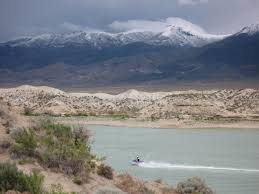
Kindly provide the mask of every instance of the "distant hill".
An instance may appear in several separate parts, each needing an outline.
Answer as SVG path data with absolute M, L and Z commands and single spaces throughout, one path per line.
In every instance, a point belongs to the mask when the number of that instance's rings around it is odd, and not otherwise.
M 77 32 L 66 34 L 46 34 L 33 37 L 25 37 L 0 44 L 0 82 L 2 85 L 9 84 L 13 85 L 24 84 L 67 86 L 88 85 L 135 84 L 158 80 L 168 81 L 169 83 L 173 81 L 186 81 L 212 80 L 216 81 L 229 80 L 238 80 L 259 79 L 259 25 L 252 25 L 244 28 L 240 31 L 230 36 L 218 36 L 203 33 L 189 27 L 169 26 L 162 32 L 135 32 L 119 33 L 115 34 L 103 32 Z

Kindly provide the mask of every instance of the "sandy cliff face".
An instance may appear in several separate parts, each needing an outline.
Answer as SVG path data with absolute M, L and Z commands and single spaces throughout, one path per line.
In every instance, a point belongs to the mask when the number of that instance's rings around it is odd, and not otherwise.
M 117 95 L 113 95 L 101 93 L 92 94 L 88 93 L 67 93 L 57 89 L 46 87 L 20 86 L 22 87 L 6 89 L 0 89 L 0 97 L 14 106 L 21 111 L 28 109 L 33 113 L 38 114 L 46 113 L 56 115 L 75 115 L 79 114 L 92 115 L 126 115 L 130 117 L 146 118 L 179 119 L 207 119 L 227 117 L 228 118 L 259 118 L 259 91 L 251 89 L 235 90 L 222 90 L 198 91 L 182 91 L 164 92 L 150 93 L 134 90 L 130 90 Z

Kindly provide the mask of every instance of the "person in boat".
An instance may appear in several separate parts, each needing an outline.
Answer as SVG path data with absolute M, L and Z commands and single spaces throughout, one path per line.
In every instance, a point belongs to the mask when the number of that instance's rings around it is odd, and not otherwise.
M 139 162 L 140 162 L 139 156 L 137 156 L 136 161 Z

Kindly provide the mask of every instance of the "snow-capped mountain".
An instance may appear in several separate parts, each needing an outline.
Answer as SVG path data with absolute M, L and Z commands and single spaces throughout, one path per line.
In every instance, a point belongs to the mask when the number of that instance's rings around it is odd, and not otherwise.
M 243 29 L 234 35 L 246 34 L 249 35 L 254 35 L 258 33 L 259 35 L 259 24 L 252 24 L 252 25 L 244 27 Z
M 112 46 L 120 46 L 138 42 L 154 45 L 179 46 L 184 46 L 199 47 L 222 39 L 227 36 L 221 35 L 212 35 L 207 33 L 199 27 L 187 21 L 183 20 L 179 18 L 174 18 L 174 20 L 168 22 L 163 26 L 158 29 L 160 30 L 148 28 L 144 29 L 132 29 L 122 32 L 113 33 L 101 31 L 80 31 L 60 34 L 54 33 L 43 34 L 35 36 L 19 38 L 5 43 L 6 44 L 13 47 L 20 46 L 39 46 L 43 47 L 47 46 L 56 47 L 62 47 L 67 45 L 88 46 L 96 48 L 106 48 Z
M 29 83 L 47 85 L 84 85 L 104 84 L 138 83 L 157 80 L 167 80 L 171 83 L 172 80 L 178 80 L 182 81 L 187 80 L 228 80 L 253 79 L 258 80 L 259 76 L 259 25 L 254 25 L 248 26 L 233 35 L 225 36 L 212 35 L 207 33 L 202 29 L 195 25 L 180 19 L 167 19 L 170 21 L 154 22 L 139 21 L 121 22 L 116 22 L 114 30 L 108 32 L 98 31 L 81 31 L 66 33 L 49 33 L 36 36 L 24 37 L 0 44 L 0 83 Z M 164 47 L 160 45 L 172 45 L 177 47 Z

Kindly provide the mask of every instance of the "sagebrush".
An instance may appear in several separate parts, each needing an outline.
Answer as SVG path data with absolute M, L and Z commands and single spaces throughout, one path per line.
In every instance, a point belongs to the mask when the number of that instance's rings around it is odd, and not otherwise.
M 29 175 L 25 174 L 21 171 L 18 171 L 17 167 L 13 164 L 7 163 L 0 163 L 0 193 L 5 192 L 9 190 L 13 190 L 21 192 L 28 192 L 32 194 L 39 194 L 43 193 L 42 185 L 43 183 L 44 177 L 37 172 L 34 171 L 33 173 Z

